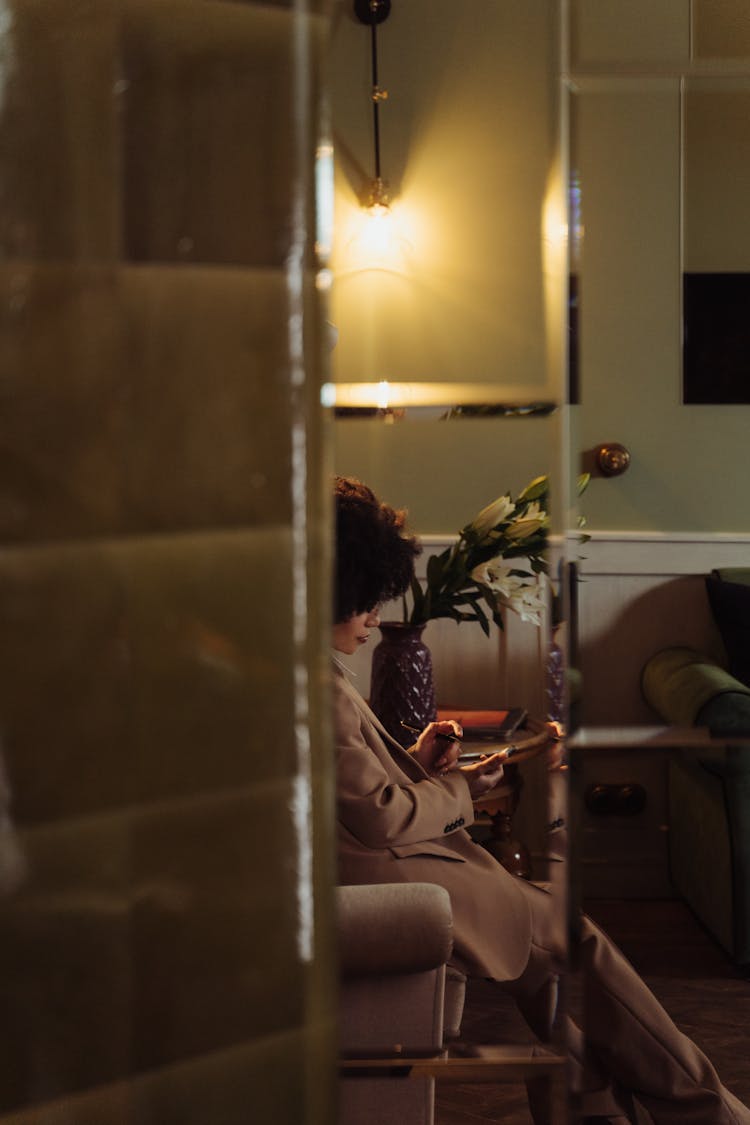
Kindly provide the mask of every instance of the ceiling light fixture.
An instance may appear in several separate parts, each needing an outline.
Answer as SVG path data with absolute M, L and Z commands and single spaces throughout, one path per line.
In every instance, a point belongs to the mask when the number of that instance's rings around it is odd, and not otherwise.
M 358 20 L 370 27 L 371 47 L 371 95 L 373 114 L 374 176 L 363 200 L 364 206 L 373 214 L 384 214 L 389 211 L 390 205 L 388 186 L 381 173 L 379 108 L 380 102 L 388 99 L 388 92 L 380 87 L 378 77 L 378 59 L 377 26 L 386 20 L 391 11 L 391 0 L 354 0 L 354 10 Z

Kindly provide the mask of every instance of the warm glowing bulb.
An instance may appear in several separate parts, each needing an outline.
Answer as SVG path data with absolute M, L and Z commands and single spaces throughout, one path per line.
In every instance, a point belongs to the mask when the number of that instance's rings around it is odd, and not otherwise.
M 373 270 L 380 270 L 407 276 L 411 274 L 417 262 L 417 246 L 421 255 L 424 241 L 423 225 L 419 209 L 411 202 L 399 198 L 389 205 L 370 201 L 368 206 L 355 206 L 350 202 L 337 201 L 337 224 L 336 251 L 334 271 L 337 277 Z
M 346 246 L 343 265 L 350 270 L 382 269 L 402 273 L 408 271 L 411 246 L 403 235 L 392 210 L 388 207 L 377 205 L 359 212 L 360 217 L 356 233 Z
M 368 209 L 365 222 L 360 237 L 360 246 L 362 253 L 374 263 L 381 263 L 393 256 L 394 230 L 390 209 L 380 206 L 376 206 Z

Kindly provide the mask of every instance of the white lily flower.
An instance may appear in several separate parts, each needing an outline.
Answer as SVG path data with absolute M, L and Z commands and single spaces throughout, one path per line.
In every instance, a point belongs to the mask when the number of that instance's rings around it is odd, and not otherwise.
M 520 616 L 522 620 L 540 626 L 546 605 L 544 582 L 542 575 L 521 576 L 511 573 L 511 567 L 500 565 L 501 556 L 475 567 L 470 576 L 476 583 L 490 590 L 497 595 L 500 604 Z
M 529 506 L 524 516 L 514 522 L 507 528 L 506 533 L 509 538 L 515 540 L 526 538 L 547 525 L 547 517 L 545 512 L 535 500 Z
M 431 618 L 452 617 L 457 620 L 477 620 L 486 629 L 486 616 L 475 600 L 481 596 L 497 618 L 498 611 L 507 608 L 525 620 L 540 626 L 546 610 L 542 575 L 535 572 L 545 570 L 544 535 L 538 533 L 549 526 L 546 508 L 549 486 L 548 477 L 542 476 L 531 481 L 515 501 L 506 493 L 481 509 L 471 522 L 465 525 L 454 544 L 431 560 L 427 570 L 426 586 L 416 579 L 412 586 L 412 608 L 404 601 L 404 620 L 421 625 Z M 477 556 L 492 555 L 489 561 L 474 566 Z M 469 612 L 466 606 L 474 606 L 476 613 Z
M 482 509 L 473 520 L 470 525 L 480 538 L 487 535 L 496 525 L 506 519 L 514 510 L 515 504 L 511 499 L 509 493 L 500 497 Z
M 506 603 L 509 609 L 518 614 L 522 621 L 531 623 L 540 626 L 542 622 L 542 618 L 546 605 L 546 600 L 541 582 L 536 582 L 532 585 L 526 585 L 516 591 L 512 597 Z
M 479 565 L 473 569 L 470 575 L 473 581 L 495 592 L 508 596 L 522 580 L 510 573 L 511 568 L 500 564 L 501 556 L 497 557 Z
M 546 513 L 543 507 L 539 503 L 538 501 L 533 501 L 528 507 L 523 518 L 526 519 L 536 519 L 542 522 L 546 521 Z

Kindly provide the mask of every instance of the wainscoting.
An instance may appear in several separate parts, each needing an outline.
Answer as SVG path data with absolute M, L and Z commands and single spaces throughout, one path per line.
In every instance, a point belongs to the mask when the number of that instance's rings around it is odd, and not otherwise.
M 750 535 L 673 533 L 595 532 L 581 549 L 579 597 L 579 662 L 584 682 L 584 722 L 588 725 L 651 724 L 658 720 L 641 696 L 640 677 L 643 664 L 657 650 L 672 645 L 694 646 L 719 660 L 725 659 L 721 639 L 711 617 L 703 580 L 713 567 L 748 565 L 750 558 Z

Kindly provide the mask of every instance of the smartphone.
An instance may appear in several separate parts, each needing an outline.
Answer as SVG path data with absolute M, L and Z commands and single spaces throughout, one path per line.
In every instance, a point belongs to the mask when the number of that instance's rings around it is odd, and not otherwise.
M 496 752 L 501 754 L 504 763 L 520 752 L 520 748 L 514 745 L 512 745 L 500 751 L 489 751 L 485 752 L 478 750 L 463 752 L 460 757 L 459 764 L 464 764 L 479 760 L 485 757 L 489 757 Z

